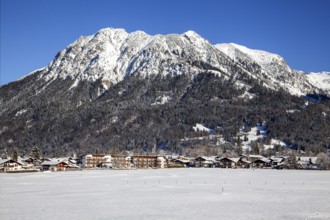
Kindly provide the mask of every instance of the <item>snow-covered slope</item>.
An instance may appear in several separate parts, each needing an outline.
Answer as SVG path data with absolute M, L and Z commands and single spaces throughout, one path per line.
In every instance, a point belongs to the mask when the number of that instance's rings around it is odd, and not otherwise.
M 254 69 L 255 76 L 259 79 L 268 87 L 274 89 L 282 88 L 288 91 L 292 94 L 297 95 L 302 95 L 308 93 L 319 92 L 326 93 L 330 94 L 330 89 L 323 86 L 321 86 L 317 83 L 312 83 L 311 81 L 303 72 L 294 70 L 289 67 L 285 61 L 284 58 L 276 54 L 275 54 L 260 50 L 255 50 L 247 48 L 247 47 L 232 43 L 227 44 L 218 44 L 214 46 L 227 55 L 232 59 L 239 64 L 244 66 L 249 65 Z
M 321 72 L 319 73 L 310 73 L 306 75 L 310 83 L 317 87 L 322 89 L 325 90 L 330 91 L 330 72 Z
M 223 52 L 236 61 L 242 60 L 246 60 L 250 59 L 250 60 L 255 62 L 265 69 L 271 68 L 273 63 L 274 64 L 281 65 L 287 70 L 291 70 L 287 66 L 283 58 L 276 54 L 273 54 L 265 51 L 259 50 L 254 50 L 247 48 L 247 47 L 232 43 L 228 43 L 230 44 L 219 44 L 215 45 L 217 48 Z

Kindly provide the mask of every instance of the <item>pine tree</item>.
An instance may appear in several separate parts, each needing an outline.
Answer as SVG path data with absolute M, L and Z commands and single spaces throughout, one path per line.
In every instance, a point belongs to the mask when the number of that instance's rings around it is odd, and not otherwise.
M 40 158 L 40 151 L 37 145 L 35 145 L 32 150 L 32 158 L 36 160 L 39 160 Z
M 12 157 L 13 160 L 17 162 L 18 160 L 18 154 L 17 149 L 14 149 Z

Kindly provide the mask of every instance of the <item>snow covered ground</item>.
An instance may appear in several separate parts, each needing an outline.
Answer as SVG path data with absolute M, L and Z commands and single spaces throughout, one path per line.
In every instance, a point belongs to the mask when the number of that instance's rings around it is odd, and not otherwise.
M 129 220 L 134 219 L 224 219 L 228 220 L 247 219 L 277 219 L 303 220 L 312 219 L 330 219 L 330 172 L 312 171 L 284 170 L 220 169 L 178 169 L 118 171 L 112 170 L 63 172 L 49 173 L 0 174 L 0 219 L 13 220 L 43 219 L 52 220 L 58 219 L 83 220 L 114 219 L 118 220 L 125 219 Z

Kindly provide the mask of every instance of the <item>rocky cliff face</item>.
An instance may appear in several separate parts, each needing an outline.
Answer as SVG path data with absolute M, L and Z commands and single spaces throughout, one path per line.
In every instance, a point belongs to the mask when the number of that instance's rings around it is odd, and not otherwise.
M 303 99 L 298 97 L 307 94 L 317 94 L 330 95 L 329 74 L 324 73 L 322 79 L 316 74 L 306 74 L 291 69 L 280 56 L 263 51 L 252 50 L 236 44 L 227 44 L 213 45 L 191 30 L 182 34 L 160 35 L 151 36 L 141 31 L 129 33 L 122 29 L 106 28 L 91 36 L 82 37 L 57 54 L 53 61 L 47 66 L 30 74 L 23 78 L 0 88 L 0 149 L 17 147 L 24 151 L 34 144 L 39 144 L 46 154 L 59 154 L 68 151 L 86 152 L 92 148 L 99 148 L 105 150 L 116 147 L 123 149 L 137 148 L 147 151 L 154 143 L 165 148 L 178 149 L 183 145 L 181 139 L 186 137 L 197 135 L 192 128 L 196 123 L 206 124 L 220 134 L 228 136 L 228 140 L 235 135 L 240 126 L 247 122 L 252 123 L 262 120 L 269 120 L 275 112 L 293 109 L 303 114 L 305 108 Z M 322 112 L 327 114 L 328 106 L 321 103 Z M 259 115 L 254 115 L 258 106 Z

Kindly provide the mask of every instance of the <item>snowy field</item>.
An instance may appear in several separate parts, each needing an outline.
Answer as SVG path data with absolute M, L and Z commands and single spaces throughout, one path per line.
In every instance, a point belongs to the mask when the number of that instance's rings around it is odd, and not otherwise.
M 66 172 L 48 173 L 0 174 L 0 219 L 13 220 L 36 220 L 41 219 L 46 220 L 88 220 L 98 220 L 167 219 L 222 219 L 227 220 L 250 219 L 274 220 L 285 219 L 293 220 L 322 219 L 330 219 L 330 172 L 287 170 L 217 169 L 201 169 L 177 169 L 120 171 L 112 170 Z

